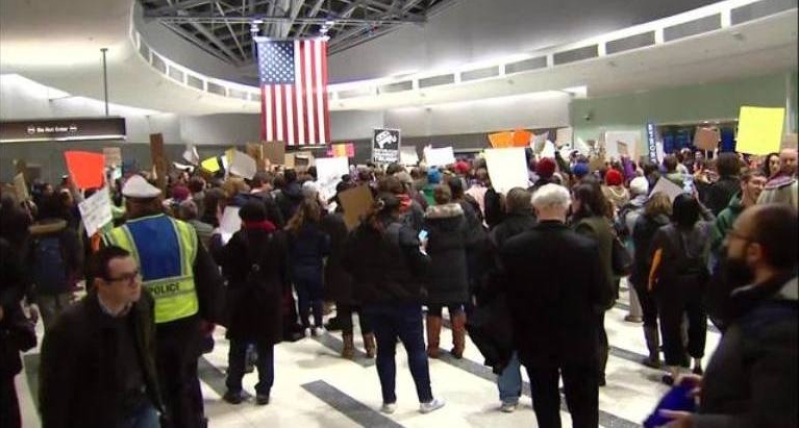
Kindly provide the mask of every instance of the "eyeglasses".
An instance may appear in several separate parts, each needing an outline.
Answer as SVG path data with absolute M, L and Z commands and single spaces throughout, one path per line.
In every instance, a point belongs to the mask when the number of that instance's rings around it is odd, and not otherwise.
M 129 285 L 133 285 L 136 281 L 141 280 L 141 274 L 138 270 L 132 273 L 124 274 L 117 278 L 106 278 L 106 282 L 119 282 L 124 281 Z

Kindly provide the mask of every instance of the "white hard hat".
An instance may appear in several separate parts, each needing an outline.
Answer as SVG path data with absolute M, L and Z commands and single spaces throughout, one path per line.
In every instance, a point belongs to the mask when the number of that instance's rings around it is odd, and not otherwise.
M 140 175 L 132 175 L 126 182 L 122 189 L 122 195 L 128 198 L 145 199 L 155 198 L 161 194 L 161 190 L 150 184 Z

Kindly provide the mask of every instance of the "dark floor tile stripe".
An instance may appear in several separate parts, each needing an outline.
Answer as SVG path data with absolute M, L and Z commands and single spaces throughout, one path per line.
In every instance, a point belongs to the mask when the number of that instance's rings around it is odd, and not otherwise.
M 320 380 L 301 385 L 302 388 L 318 398 L 363 427 L 403 428 L 402 426 L 394 421 L 368 406 L 360 402 L 338 389 L 324 381 Z
M 630 305 L 626 303 L 622 302 L 618 302 L 614 305 L 619 309 L 629 311 L 630 307 Z M 713 324 L 708 324 L 707 330 L 712 332 L 720 334 L 721 333 L 716 326 L 712 325 Z
M 227 389 L 225 382 L 226 378 L 225 372 L 221 369 L 213 365 L 213 364 L 203 356 L 198 359 L 198 377 L 216 393 L 220 396 L 224 396 Z M 245 391 L 243 393 L 246 399 L 252 396 Z
M 343 348 L 343 341 L 329 332 L 325 332 L 322 336 L 315 336 L 312 338 L 327 348 L 333 350 L 338 355 L 340 355 Z M 365 352 L 356 347 L 355 352 L 355 357 L 353 361 L 363 367 L 371 367 L 375 365 L 375 360 L 367 357 Z

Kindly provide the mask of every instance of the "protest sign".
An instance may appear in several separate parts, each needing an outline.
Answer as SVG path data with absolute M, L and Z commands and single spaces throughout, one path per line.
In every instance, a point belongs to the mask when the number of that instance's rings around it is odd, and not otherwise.
M 215 173 L 221 169 L 220 161 L 219 157 L 212 157 L 202 161 L 200 165 L 203 169 L 210 173 Z
M 296 167 L 296 162 L 295 153 L 285 153 L 284 155 L 284 159 L 281 163 L 285 166 L 286 169 L 292 169 Z
M 631 159 L 637 159 L 638 147 L 641 136 L 639 131 L 608 131 L 604 133 L 605 151 L 607 158 L 611 158 L 620 159 L 622 155 L 626 155 Z M 627 153 L 622 153 L 625 149 Z
M 373 203 L 373 199 L 371 191 L 368 185 L 362 185 L 342 192 L 337 196 L 344 210 L 344 220 L 348 230 L 354 229 L 359 223 L 362 217 L 369 212 Z
M 785 116 L 785 108 L 768 108 L 760 107 L 742 106 L 740 110 L 738 128 L 736 151 L 747 154 L 759 155 L 763 155 L 780 150 L 783 136 L 783 127 Z
M 511 142 L 511 147 L 529 147 L 530 142 L 534 135 L 533 133 L 522 129 L 517 129 L 512 133 Z
M 173 162 L 173 166 L 178 169 L 182 171 L 186 171 L 191 172 L 196 168 L 192 165 L 184 164 L 182 164 L 178 162 Z
M 164 146 L 163 135 L 159 133 L 157 134 L 150 134 L 151 161 L 156 173 L 157 186 L 163 191 L 166 189 L 167 180 L 168 166 Z
M 660 177 L 650 194 L 653 194 L 657 192 L 661 192 L 667 195 L 672 203 L 676 197 L 684 192 L 684 190 L 676 184 L 664 177 Z
M 307 151 L 298 151 L 294 153 L 295 167 L 309 167 L 315 165 L 315 158 L 312 153 L 313 152 Z
M 543 149 L 540 153 L 539 156 L 542 158 L 550 158 L 554 159 L 556 150 L 554 143 L 550 141 L 546 141 Z
M 200 162 L 200 157 L 195 146 L 187 147 L 182 156 L 184 160 L 190 164 L 195 165 Z
M 439 167 L 444 167 L 455 163 L 456 161 L 454 155 L 453 147 L 445 147 L 443 148 L 425 148 L 424 154 L 426 163 L 428 167 L 438 166 Z
M 113 169 L 122 165 L 122 160 L 121 149 L 117 147 L 108 147 L 103 149 L 103 153 L 105 160 L 105 166 L 109 168 Z
M 694 137 L 693 144 L 698 149 L 708 151 L 712 151 L 717 148 L 720 140 L 720 134 L 718 128 L 709 128 L 697 127 Z
M 27 185 L 25 179 L 24 174 L 20 173 L 14 177 L 13 182 L 14 187 L 18 202 L 29 200 L 30 198 Z
M 91 237 L 104 226 L 113 220 L 112 211 L 112 205 L 108 189 L 104 187 L 91 196 L 78 204 L 78 206 L 87 235 Z
M 280 141 L 271 141 L 263 143 L 264 149 L 264 157 L 269 160 L 270 164 L 275 165 L 280 165 L 284 164 L 286 156 L 285 146 L 284 142 Z
M 488 135 L 489 141 L 493 148 L 504 148 L 511 147 L 513 142 L 513 133 L 507 131 L 505 132 L 494 133 Z
M 400 164 L 407 166 L 416 166 L 419 162 L 419 158 L 418 153 L 415 146 L 404 146 L 400 148 Z
M 229 171 L 232 174 L 248 179 L 252 179 L 257 171 L 256 160 L 244 153 L 237 150 L 233 150 Z
M 372 158 L 373 162 L 381 164 L 387 164 L 399 162 L 400 157 L 399 152 L 401 144 L 400 137 L 400 129 L 394 129 L 376 128 L 373 130 L 372 147 Z
M 531 149 L 532 148 L 535 153 L 540 153 L 544 149 L 546 142 L 548 138 L 548 131 L 538 135 L 533 136 L 533 140 L 530 144 Z
M 573 140 L 573 127 L 566 127 L 564 128 L 558 128 L 556 131 L 556 136 L 555 143 L 556 147 L 560 148 L 566 145 L 571 145 Z
M 221 219 L 219 223 L 219 227 L 222 241 L 225 245 L 229 241 L 233 234 L 241 229 L 241 219 L 239 216 L 240 207 L 232 206 L 226 206 Z
M 355 149 L 353 143 L 345 143 L 341 144 L 334 144 L 330 146 L 327 152 L 327 157 L 344 157 L 351 158 L 355 156 Z
M 528 172 L 525 152 L 525 148 L 504 148 L 502 149 L 486 149 L 484 153 L 487 166 L 493 188 L 499 193 L 506 194 L 511 189 L 515 187 L 521 187 L 525 189 L 529 186 Z
M 99 153 L 76 151 L 66 151 L 64 154 L 68 170 L 76 187 L 80 189 L 85 189 L 98 188 L 102 186 L 104 181 L 104 171 L 105 159 L 103 155 Z
M 331 158 L 322 158 L 316 159 L 317 177 L 317 183 L 319 187 L 321 196 L 323 200 L 327 200 L 335 196 L 336 191 L 336 187 L 341 181 L 341 176 L 349 174 L 349 161 L 347 157 L 333 157 Z

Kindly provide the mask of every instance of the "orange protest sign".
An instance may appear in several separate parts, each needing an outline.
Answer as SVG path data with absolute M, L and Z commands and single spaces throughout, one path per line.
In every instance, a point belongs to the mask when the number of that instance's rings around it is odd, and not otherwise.
M 513 132 L 512 140 L 512 144 L 511 142 L 512 147 L 529 147 L 530 142 L 534 135 L 530 132 L 522 129 L 518 129 Z
M 99 153 L 76 151 L 66 151 L 64 154 L 68 170 L 73 181 L 78 188 L 85 189 L 99 188 L 103 186 L 104 178 L 104 170 L 105 158 L 103 154 Z
M 491 144 L 493 148 L 502 148 L 511 147 L 513 140 L 513 133 L 509 132 L 498 132 L 500 133 L 489 134 L 488 137 Z

